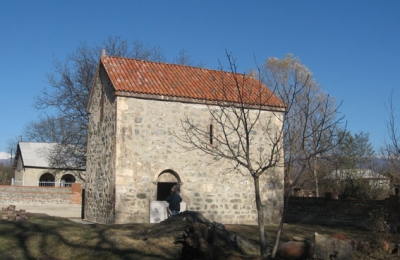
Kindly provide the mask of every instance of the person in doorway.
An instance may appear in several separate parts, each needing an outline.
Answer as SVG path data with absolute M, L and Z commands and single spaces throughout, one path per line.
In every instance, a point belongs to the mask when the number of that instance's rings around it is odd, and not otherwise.
M 166 199 L 166 200 L 169 204 L 168 208 L 171 213 L 171 215 L 177 215 L 180 211 L 180 202 L 182 202 L 182 199 L 178 193 L 180 191 L 176 188 L 178 187 L 176 185 L 171 188 L 171 192 L 169 196 Z

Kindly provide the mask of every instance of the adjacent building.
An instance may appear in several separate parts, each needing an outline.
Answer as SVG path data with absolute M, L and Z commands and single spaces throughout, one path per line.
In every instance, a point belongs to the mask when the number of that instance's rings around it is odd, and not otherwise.
M 52 154 L 56 148 L 58 144 L 56 143 L 30 142 L 19 142 L 18 144 L 14 162 L 15 173 L 15 177 L 12 184 L 16 186 L 68 186 L 72 183 L 78 182 L 82 183 L 82 179 L 85 174 L 85 169 L 79 168 L 68 168 L 61 165 L 57 165 L 52 164 L 50 159 Z

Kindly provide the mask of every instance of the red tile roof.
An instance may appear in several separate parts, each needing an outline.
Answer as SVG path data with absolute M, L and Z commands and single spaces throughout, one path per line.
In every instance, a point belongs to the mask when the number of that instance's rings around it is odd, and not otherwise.
M 246 75 L 194 67 L 125 58 L 108 56 L 101 57 L 101 63 L 104 67 L 116 92 L 121 92 L 160 96 L 191 99 L 206 101 L 220 101 L 241 103 L 236 86 L 240 86 L 240 90 L 244 89 L 243 104 L 259 105 L 283 108 L 284 106 L 283 102 L 278 98 L 258 80 Z M 235 78 L 240 83 L 236 84 Z M 262 99 L 260 103 L 260 91 Z

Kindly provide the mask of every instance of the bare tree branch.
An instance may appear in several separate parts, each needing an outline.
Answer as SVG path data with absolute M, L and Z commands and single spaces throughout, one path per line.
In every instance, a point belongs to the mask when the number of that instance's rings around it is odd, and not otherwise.
M 236 61 L 231 54 L 227 53 L 230 73 L 221 73 L 221 78 L 217 79 L 213 98 L 216 102 L 206 105 L 212 121 L 208 130 L 201 125 L 197 124 L 195 119 L 187 115 L 181 120 L 182 131 L 178 133 L 172 133 L 178 142 L 185 151 L 198 150 L 213 157 L 215 162 L 223 160 L 233 166 L 229 170 L 238 170 L 244 174 L 250 174 L 254 180 L 254 184 L 260 236 L 260 252 L 262 256 L 266 256 L 266 247 L 264 225 L 264 206 L 261 201 L 259 179 L 261 175 L 276 167 L 283 167 L 283 136 L 282 127 L 283 102 L 279 113 L 277 108 L 268 107 L 269 100 L 275 95 L 262 84 L 260 79 L 256 80 L 248 75 L 237 73 Z M 255 139 L 257 131 L 265 133 L 265 140 L 260 141 Z M 209 135 L 212 140 L 205 138 Z
M 43 113 L 43 116 L 36 121 L 29 123 L 25 128 L 25 139 L 33 141 L 60 143 L 59 151 L 54 151 L 52 160 L 56 166 L 61 162 L 72 167 L 71 161 L 77 164 L 75 166 L 78 170 L 86 165 L 87 133 L 89 115 L 87 111 L 87 106 L 89 97 L 100 55 L 102 50 L 106 50 L 107 55 L 125 57 L 162 62 L 166 60 L 163 50 L 159 46 L 154 47 L 144 44 L 140 41 L 135 41 L 130 45 L 127 40 L 117 36 L 113 37 L 109 37 L 101 43 L 90 46 L 84 43 L 77 47 L 74 52 L 68 55 L 65 60 L 61 61 L 57 59 L 53 59 L 53 72 L 47 74 L 47 88 L 43 89 L 40 95 L 36 97 L 34 107 Z M 60 156 L 71 157 L 67 160 Z
M 328 95 L 324 93 L 313 78 L 311 73 L 305 66 L 300 63 L 299 59 L 288 53 L 282 60 L 275 58 L 269 58 L 263 68 L 266 80 L 268 86 L 274 86 L 276 94 L 283 100 L 286 105 L 286 111 L 284 119 L 284 132 L 285 168 L 285 174 L 287 189 L 285 201 L 286 206 L 293 188 L 298 182 L 301 175 L 308 169 L 310 169 L 315 161 L 316 156 L 328 152 L 338 144 L 334 141 L 341 140 L 340 132 L 336 131 L 343 120 L 343 117 L 337 118 L 339 106 L 336 106 L 334 100 Z M 280 224 L 272 254 L 273 259 L 274 258 L 278 247 L 280 236 L 284 221 L 286 211 L 284 211 Z M 315 182 L 316 191 L 318 191 L 318 183 L 316 177 Z

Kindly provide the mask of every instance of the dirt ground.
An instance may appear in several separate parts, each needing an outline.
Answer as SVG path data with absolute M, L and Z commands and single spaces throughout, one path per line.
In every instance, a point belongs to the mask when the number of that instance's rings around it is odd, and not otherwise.
M 110 225 L 92 224 L 82 221 L 48 216 L 44 214 L 31 214 L 28 220 L 23 222 L 0 220 L 0 259 L 31 259 L 52 260 L 81 259 L 85 260 L 100 259 L 146 259 L 229 259 L 233 260 L 244 259 L 259 259 L 258 238 L 258 227 L 246 225 L 226 225 L 222 228 L 205 220 L 188 225 L 184 220 L 187 216 L 183 216 L 158 224 L 138 224 Z M 386 239 L 400 244 L 400 234 L 381 234 L 345 227 L 329 227 L 309 225 L 299 225 L 285 224 L 281 238 L 282 242 L 291 240 L 293 236 L 301 236 L 313 242 L 315 232 L 328 235 L 340 233 L 354 240 L 369 242 L 369 246 L 362 249 L 359 259 L 400 259 L 400 254 L 392 255 L 381 250 L 381 240 Z M 277 225 L 267 225 L 266 230 L 268 246 L 272 246 L 276 235 Z M 187 245 L 203 247 L 206 253 L 204 258 L 191 256 Z M 239 241 L 239 236 L 246 250 L 239 250 L 232 246 L 232 241 Z M 209 248 L 205 248 L 206 240 L 215 244 Z M 215 232 L 210 231 L 210 224 L 221 231 Z M 187 258 L 182 257 L 182 253 L 186 247 Z M 214 258 L 209 258 L 210 254 Z

